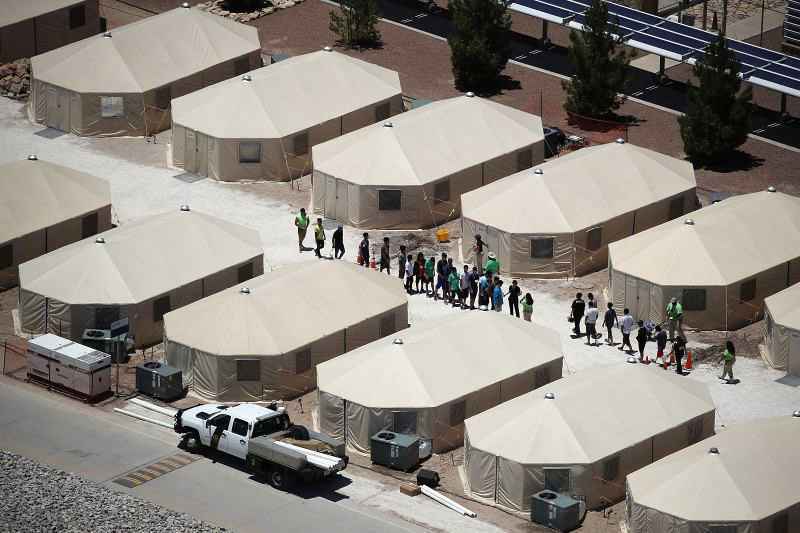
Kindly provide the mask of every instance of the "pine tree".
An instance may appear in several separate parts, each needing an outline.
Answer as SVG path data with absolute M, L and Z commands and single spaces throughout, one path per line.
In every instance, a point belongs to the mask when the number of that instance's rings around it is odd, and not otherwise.
M 338 35 L 341 42 L 347 46 L 352 47 L 358 46 L 363 47 L 374 46 L 380 43 L 381 35 L 377 28 L 378 18 L 378 8 L 376 0 L 340 0 L 340 13 L 331 10 L 329 29 Z
M 456 86 L 459 90 L 484 91 L 492 91 L 496 89 L 500 74 L 506 65 L 511 53 L 510 40 L 511 19 L 508 10 L 509 0 L 450 0 L 448 6 L 454 25 L 454 30 L 447 39 L 451 50 L 451 62 Z
M 741 91 L 740 65 L 724 39 L 720 38 L 710 44 L 703 57 L 696 62 L 693 69 L 694 76 L 699 80 L 699 85 L 695 86 L 689 81 L 688 94 L 688 103 L 686 114 L 678 119 L 685 152 L 692 161 L 700 165 L 717 161 L 724 155 L 729 153 L 746 141 L 747 135 L 751 128 L 751 105 L 752 91 L 749 86 Z
M 624 91 L 628 79 L 627 68 L 630 57 L 623 47 L 617 24 L 609 21 L 607 4 L 600 0 L 592 0 L 592 4 L 585 14 L 584 31 L 580 32 L 573 30 L 570 34 L 569 58 L 575 69 L 570 81 L 561 83 L 567 93 L 567 99 L 564 106 L 567 111 L 580 115 L 597 118 L 606 118 L 619 108 L 621 101 L 618 95 Z

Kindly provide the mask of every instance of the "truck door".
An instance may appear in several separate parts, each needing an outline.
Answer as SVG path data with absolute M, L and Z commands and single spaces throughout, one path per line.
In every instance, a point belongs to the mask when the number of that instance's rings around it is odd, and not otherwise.
M 234 418 L 231 430 L 225 442 L 225 446 L 224 451 L 241 459 L 246 459 L 248 447 L 248 438 L 249 424 L 245 421 L 238 418 Z
M 219 414 L 209 419 L 206 423 L 205 433 L 201 438 L 204 444 L 215 450 L 225 451 L 224 444 L 228 438 L 231 416 L 226 414 Z

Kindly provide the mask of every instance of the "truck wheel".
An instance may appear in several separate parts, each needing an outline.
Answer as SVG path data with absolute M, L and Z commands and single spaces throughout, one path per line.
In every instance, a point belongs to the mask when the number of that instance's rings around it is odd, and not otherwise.
M 293 479 L 292 474 L 288 469 L 281 467 L 275 467 L 268 473 L 268 483 L 278 490 L 286 491 L 291 487 Z
M 192 453 L 198 453 L 202 445 L 199 436 L 196 432 L 190 432 L 184 437 L 184 441 L 186 450 Z

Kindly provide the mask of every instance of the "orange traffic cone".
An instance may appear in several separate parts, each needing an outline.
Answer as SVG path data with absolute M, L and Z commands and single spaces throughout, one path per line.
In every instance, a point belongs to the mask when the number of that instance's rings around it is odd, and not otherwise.
M 693 368 L 692 356 L 692 352 L 691 351 L 687 351 L 687 355 L 686 362 L 683 368 L 689 370 Z

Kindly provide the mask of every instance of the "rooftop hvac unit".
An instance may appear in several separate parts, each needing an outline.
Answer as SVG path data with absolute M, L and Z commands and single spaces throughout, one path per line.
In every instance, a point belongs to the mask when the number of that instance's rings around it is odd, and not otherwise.
M 561 531 L 569 531 L 579 527 L 581 520 L 581 502 L 569 496 L 548 490 L 544 490 L 531 496 L 531 521 Z
M 181 397 L 184 392 L 182 380 L 182 371 L 159 362 L 151 361 L 137 365 L 136 370 L 136 390 L 150 397 L 166 401 L 171 401 Z
M 27 355 L 28 377 L 77 394 L 88 399 L 92 399 L 110 391 L 111 377 L 111 357 L 107 354 L 52 334 L 46 334 L 30 340 L 28 344 Z
M 419 438 L 414 435 L 408 435 L 397 433 L 390 431 L 381 431 L 371 437 L 370 442 L 372 463 L 381 465 L 398 470 L 407 471 L 413 469 L 419 462 Z

